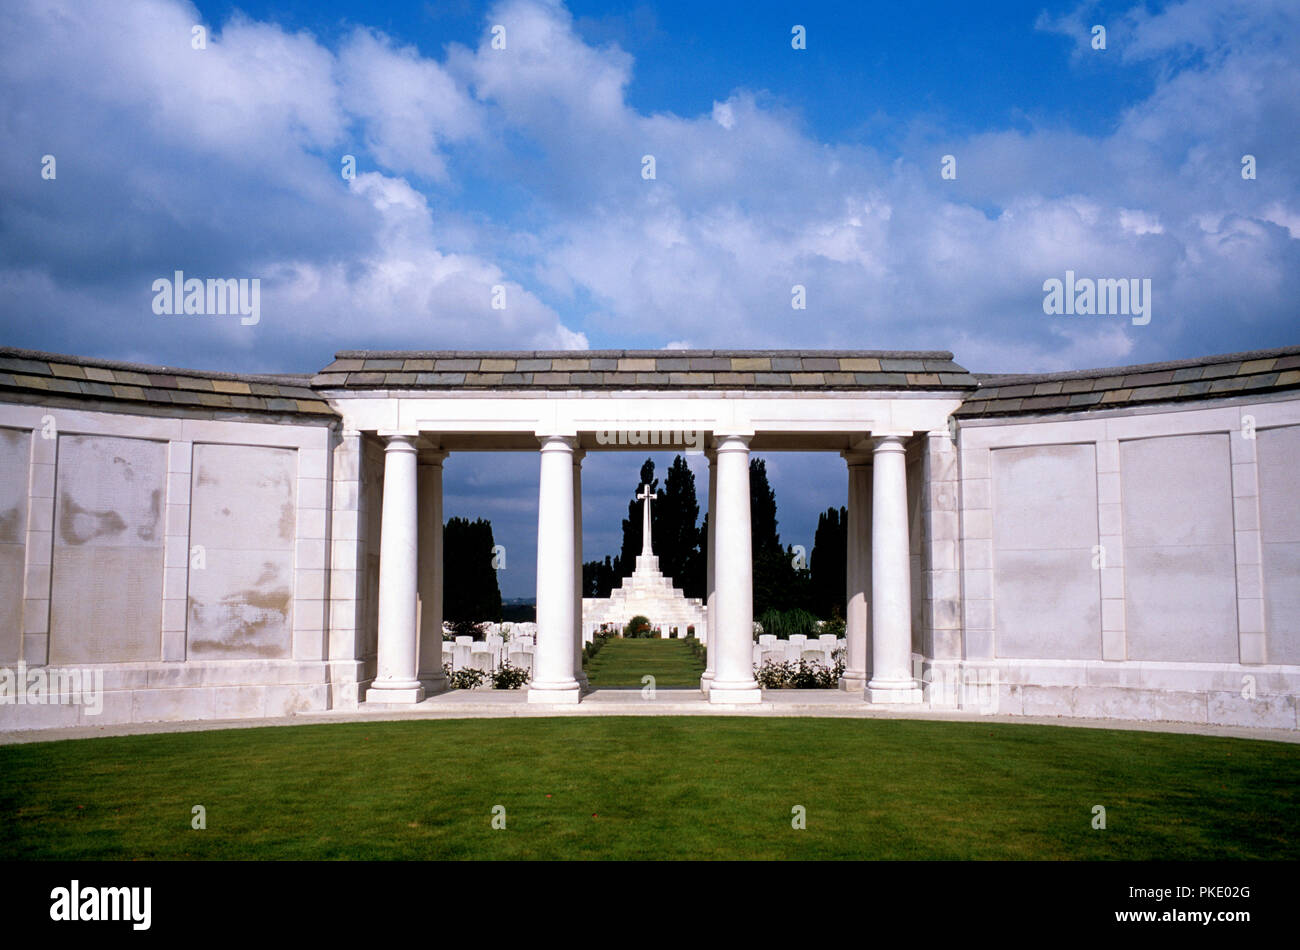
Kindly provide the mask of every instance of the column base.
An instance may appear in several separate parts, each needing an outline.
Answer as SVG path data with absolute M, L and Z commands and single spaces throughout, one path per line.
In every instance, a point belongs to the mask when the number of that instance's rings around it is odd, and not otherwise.
M 404 704 L 416 704 L 423 700 L 426 694 L 423 686 L 418 684 L 413 687 L 386 687 L 379 685 L 371 685 L 365 695 L 365 703 Z
M 580 702 L 582 690 L 576 681 L 570 686 L 529 686 L 526 701 L 530 703 L 565 704 L 576 704 Z
M 707 670 L 701 675 L 700 688 L 704 696 L 708 696 L 715 674 Z
M 840 679 L 838 683 L 838 687 L 841 691 L 850 692 L 856 692 L 860 693 L 866 690 L 869 679 L 869 674 L 853 672 L 846 672 Z
M 584 670 L 576 674 L 575 678 L 578 684 L 580 692 L 591 692 L 590 682 Z
M 711 684 L 707 693 L 708 701 L 712 704 L 756 704 L 762 702 L 762 692 L 756 683 L 744 684 L 730 684 L 720 683 L 715 679 Z
M 923 692 L 919 685 L 913 680 L 887 682 L 873 681 L 868 684 L 866 691 L 866 700 L 873 704 L 921 704 L 923 700 Z

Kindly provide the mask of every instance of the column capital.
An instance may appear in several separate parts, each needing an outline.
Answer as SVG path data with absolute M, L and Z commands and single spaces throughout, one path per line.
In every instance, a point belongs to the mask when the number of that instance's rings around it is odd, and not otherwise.
M 559 451 L 572 452 L 576 450 L 578 445 L 578 440 L 577 436 L 559 435 L 539 435 L 540 450 L 544 452 L 549 451 Z
M 886 434 L 873 437 L 872 446 L 873 455 L 884 452 L 906 452 L 905 440 L 910 436 L 899 434 Z
M 409 433 L 380 431 L 378 435 L 385 441 L 385 452 L 403 452 L 418 453 L 415 443 L 417 436 Z
M 575 448 L 573 452 L 573 458 L 575 466 L 579 466 L 587 454 L 587 450 L 579 448 Z
M 449 454 L 447 451 L 443 450 L 430 451 L 426 450 L 420 453 L 418 460 L 418 464 L 422 466 L 433 466 L 440 467 Z
M 716 445 L 714 449 L 715 454 L 719 453 L 743 451 L 748 452 L 750 443 L 754 437 L 752 433 L 743 434 L 735 433 L 715 433 Z
M 846 450 L 841 452 L 841 457 L 845 459 L 849 468 L 860 466 L 871 466 L 873 459 L 872 451 L 860 450 L 855 449 L 853 450 Z

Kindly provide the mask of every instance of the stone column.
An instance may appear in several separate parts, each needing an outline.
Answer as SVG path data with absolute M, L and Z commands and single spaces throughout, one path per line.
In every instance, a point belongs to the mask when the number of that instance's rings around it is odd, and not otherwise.
M 424 690 L 416 675 L 417 643 L 416 616 L 417 579 L 417 453 L 413 436 L 393 435 L 387 437 L 383 490 L 378 609 L 378 668 L 376 678 L 366 694 L 366 702 L 415 703 L 424 698 Z
M 872 529 L 872 673 L 867 689 L 867 699 L 874 703 L 920 703 L 922 698 L 921 690 L 911 671 L 911 619 L 910 560 L 905 455 L 904 440 L 899 436 L 885 436 L 876 438 L 873 451 Z
M 716 590 L 715 594 L 716 624 L 711 623 L 710 638 L 716 648 L 715 675 L 709 687 L 708 699 L 712 703 L 756 703 L 761 701 L 761 693 L 753 674 L 753 647 L 752 566 L 748 436 L 727 435 L 721 437 L 717 446 L 717 513 L 715 575 Z
M 538 626 L 532 680 L 528 693 L 528 702 L 577 703 L 580 698 L 580 685 L 575 677 L 573 639 L 575 625 L 574 610 L 575 576 L 574 483 L 575 463 L 573 457 L 576 439 L 571 437 L 550 436 L 542 438 L 539 489 L 536 610 Z
M 872 666 L 869 605 L 868 593 L 872 578 L 871 563 L 871 454 L 866 452 L 844 452 L 848 468 L 848 494 L 846 540 L 846 647 L 845 670 L 839 684 L 841 689 L 852 692 L 864 692 L 870 677 Z
M 573 452 L 574 568 L 575 575 L 574 594 L 574 620 L 573 625 L 574 675 L 582 690 L 589 689 L 589 682 L 583 666 L 583 612 L 582 608 L 583 592 L 582 576 L 583 538 L 581 474 L 581 465 L 586 453 L 580 449 Z
M 701 678 L 701 689 L 707 697 L 710 685 L 715 676 L 715 665 L 717 653 L 716 590 L 717 500 L 717 454 L 711 449 L 706 453 L 709 465 L 707 546 L 706 557 L 706 629 L 705 633 L 706 669 Z
M 442 643 L 444 566 L 443 555 L 443 463 L 447 453 L 438 451 L 420 459 L 418 467 L 419 532 L 418 583 L 420 601 L 419 678 L 427 694 L 445 691 L 447 686 L 443 663 Z

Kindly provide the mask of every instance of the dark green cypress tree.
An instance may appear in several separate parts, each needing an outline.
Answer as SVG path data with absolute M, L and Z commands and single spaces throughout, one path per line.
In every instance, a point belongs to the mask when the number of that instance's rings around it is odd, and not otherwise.
M 584 597 L 607 598 L 620 581 L 620 576 L 617 570 L 618 558 L 611 559 L 607 554 L 603 561 L 597 560 L 583 563 L 583 583 Z
M 843 615 L 845 607 L 847 541 L 847 508 L 842 506 L 838 509 L 832 507 L 819 515 L 810 562 L 813 611 L 821 618 L 828 619 L 834 615 Z
M 463 518 L 450 518 L 444 528 L 444 618 L 451 623 L 459 621 L 500 621 L 502 604 L 496 569 L 492 564 L 495 544 L 490 521 L 481 518 L 471 522 Z
M 652 515 L 655 519 L 655 549 L 660 561 L 660 567 L 664 574 L 673 579 L 678 587 L 685 588 L 690 580 L 688 570 L 699 545 L 699 529 L 697 525 L 699 507 L 696 495 L 694 476 L 682 455 L 677 455 L 670 467 L 661 496 L 652 506 Z M 700 596 L 688 592 L 686 596 Z

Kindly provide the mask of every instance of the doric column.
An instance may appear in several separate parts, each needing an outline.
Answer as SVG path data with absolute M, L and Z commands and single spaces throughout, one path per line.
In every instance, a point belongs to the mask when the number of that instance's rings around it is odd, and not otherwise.
M 717 513 L 715 575 L 716 628 L 710 630 L 710 638 L 716 647 L 715 675 L 709 687 L 710 703 L 756 703 L 761 701 L 761 693 L 753 674 L 753 646 L 752 563 L 748 436 L 726 435 L 720 438 L 717 447 Z
M 443 663 L 442 642 L 444 568 L 443 563 L 443 462 L 447 453 L 437 451 L 419 459 L 418 468 L 418 520 L 419 526 L 418 585 L 420 601 L 419 678 L 427 694 L 443 692 L 447 686 Z
M 575 588 L 574 465 L 573 455 L 576 439 L 571 437 L 549 436 L 542 438 L 539 489 L 536 610 L 538 626 L 532 680 L 528 694 L 528 702 L 575 703 L 580 700 L 580 687 L 575 677 L 573 648 Z
M 709 469 L 708 500 L 708 517 L 706 547 L 706 628 L 705 633 L 706 669 L 701 678 L 701 689 L 707 697 L 710 684 L 715 676 L 715 665 L 717 653 L 716 591 L 717 501 L 717 453 L 711 449 L 706 452 Z
M 857 693 L 865 690 L 872 667 L 869 607 L 868 593 L 871 582 L 871 454 L 866 452 L 844 452 L 848 468 L 848 495 L 846 537 L 846 647 L 845 670 L 840 682 L 840 689 Z
M 383 488 L 378 607 L 378 666 L 376 678 L 366 694 L 366 702 L 415 703 L 424 698 L 424 690 L 417 676 L 417 640 L 416 617 L 417 578 L 417 452 L 412 435 L 387 436 Z
M 874 703 L 908 703 L 921 701 L 921 691 L 911 672 L 911 603 L 905 447 L 901 436 L 884 436 L 876 438 L 873 451 L 871 604 L 873 661 L 872 676 L 868 683 L 867 698 Z
M 574 675 L 582 689 L 589 689 L 589 682 L 583 666 L 583 613 L 582 608 L 583 592 L 582 575 L 583 539 L 581 472 L 581 464 L 586 453 L 582 450 L 574 450 L 573 457 L 574 560 L 575 583 L 574 588 L 574 621 L 573 625 Z

